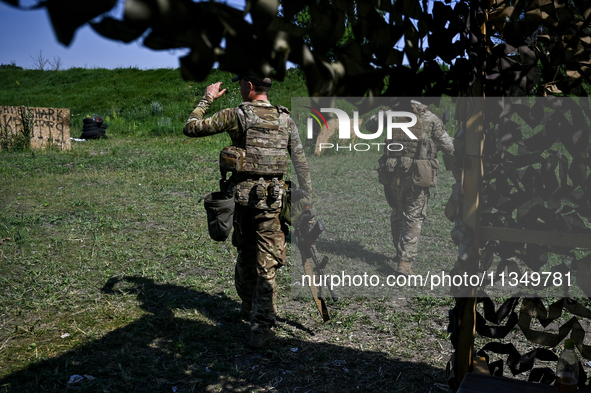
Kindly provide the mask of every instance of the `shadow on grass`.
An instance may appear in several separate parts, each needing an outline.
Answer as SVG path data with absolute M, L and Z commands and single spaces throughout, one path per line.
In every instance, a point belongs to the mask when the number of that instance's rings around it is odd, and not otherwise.
M 392 258 L 385 255 L 366 250 L 362 244 L 356 241 L 333 241 L 331 242 L 318 240 L 316 243 L 318 249 L 321 254 L 325 254 L 325 253 L 345 256 L 348 258 L 363 262 L 374 267 L 376 272 L 380 273 L 385 277 L 395 274 L 394 268 L 392 265 Z
M 101 290 L 108 295 L 111 303 L 116 304 L 118 293 L 134 293 L 146 314 L 131 323 L 108 333 L 101 338 L 53 358 L 33 364 L 0 380 L 0 392 L 216 392 L 313 392 L 386 391 L 429 392 L 431 388 L 440 386 L 444 379 L 441 370 L 426 365 L 392 358 L 381 352 L 374 352 L 321 342 L 314 342 L 313 332 L 296 322 L 280 319 L 276 330 L 279 337 L 265 350 L 249 350 L 246 345 L 249 334 L 249 325 L 239 319 L 239 304 L 223 294 L 216 295 L 169 284 L 157 284 L 150 279 L 139 277 L 110 278 Z M 76 383 L 67 383 L 74 374 L 89 376 Z M 296 327 L 295 333 L 285 325 Z

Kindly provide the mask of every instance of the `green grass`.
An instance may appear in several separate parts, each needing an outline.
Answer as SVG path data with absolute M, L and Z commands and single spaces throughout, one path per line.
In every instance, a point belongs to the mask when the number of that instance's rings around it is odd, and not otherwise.
M 324 156 L 312 156 L 307 159 L 314 170 L 314 204 L 326 229 L 316 244 L 322 255 L 328 256 L 330 261 L 328 274 L 358 276 L 379 277 L 381 283 L 374 287 L 348 285 L 338 288 L 341 296 L 397 297 L 420 296 L 449 296 L 449 288 L 441 286 L 438 291 L 431 291 L 429 286 L 416 288 L 389 286 L 385 284 L 386 278 L 394 273 L 395 266 L 392 260 L 396 252 L 390 233 L 390 209 L 386 201 L 382 185 L 378 182 L 377 161 L 382 153 L 375 150 L 366 152 L 354 152 L 344 151 Z M 417 263 L 412 267 L 415 272 L 426 277 L 427 272 L 449 271 L 457 259 L 457 250 L 449 235 L 454 225 L 443 214 L 453 180 L 450 172 L 441 171 L 437 188 L 431 189 L 427 215 L 421 234 Z M 303 270 L 295 261 L 301 258 L 296 246 L 292 246 L 295 267 L 292 271 L 292 281 L 300 283 Z M 306 296 L 309 292 L 307 288 L 298 285 L 292 287 L 293 296 Z
M 233 287 L 235 251 L 230 242 L 216 243 L 208 238 L 202 196 L 217 188 L 219 150 L 230 142 L 225 134 L 198 140 L 182 137 L 183 124 L 207 85 L 221 79 L 231 91 L 213 106 L 213 111 L 240 103 L 236 84 L 231 84 L 229 73 L 213 72 L 205 82 L 182 82 L 177 70 L 94 70 L 41 71 L 0 69 L 0 104 L 71 108 L 73 137 L 81 130 L 84 116 L 102 116 L 108 124 L 109 139 L 72 144 L 72 151 L 0 151 L 0 392 L 132 392 L 216 392 L 373 391 L 446 392 L 444 368 L 453 351 L 447 334 L 448 314 L 454 299 L 388 294 L 378 291 L 368 296 L 338 290 L 339 302 L 328 301 L 332 319 L 323 325 L 310 298 L 292 297 L 292 274 L 300 264 L 296 258 L 278 273 L 279 311 L 276 342 L 265 351 L 251 351 L 245 346 L 250 327 L 239 319 L 240 302 Z M 389 210 L 376 176 L 376 154 L 337 155 L 309 157 L 314 183 L 316 208 L 327 229 L 318 240 L 319 252 L 330 257 L 329 274 L 354 266 L 383 276 L 392 271 L 391 258 L 395 253 L 389 234 Z M 458 252 L 450 237 L 451 224 L 442 215 L 453 180 L 449 172 L 440 172 L 438 190 L 432 190 L 427 219 L 422 232 L 419 260 L 449 270 Z M 306 96 L 300 73 L 293 69 L 285 82 L 273 84 L 271 101 L 290 107 L 291 96 Z M 73 374 L 93 376 L 77 383 L 67 384 Z M 524 341 L 516 332 L 509 340 Z M 417 271 L 423 274 L 428 267 L 419 264 Z M 478 349 L 487 341 L 477 338 Z
M 155 136 L 176 134 L 181 129 L 191 111 L 197 104 L 209 84 L 222 81 L 222 87 L 228 89 L 227 93 L 212 105 L 212 112 L 227 107 L 237 106 L 241 101 L 238 83 L 231 83 L 232 74 L 216 70 L 209 74 L 206 80 L 199 82 L 187 82 L 182 79 L 178 69 L 139 70 L 134 68 L 116 69 L 93 69 L 73 68 L 62 71 L 44 71 L 34 70 L 0 69 L 0 106 L 19 106 L 65 108 L 71 109 L 71 137 L 78 137 L 82 131 L 82 119 L 86 117 L 99 116 L 108 124 L 107 135 L 137 137 Z M 270 98 L 274 103 L 290 107 L 292 96 L 303 96 L 307 94 L 306 89 L 302 81 L 302 73 L 296 69 L 290 69 L 284 82 L 275 82 L 270 93 Z
M 249 327 L 238 318 L 240 303 L 233 286 L 233 264 L 236 252 L 229 242 L 217 243 L 209 240 L 201 197 L 218 186 L 217 151 L 228 142 L 223 135 L 202 140 L 175 135 L 160 137 L 119 137 L 83 143 L 74 143 L 71 151 L 0 152 L 0 239 L 5 239 L 0 246 L 0 392 L 78 391 L 143 392 L 180 391 L 266 391 L 291 392 L 299 388 L 316 391 L 349 390 L 353 385 L 364 391 L 404 389 L 419 392 L 446 384 L 443 370 L 452 350 L 445 334 L 450 301 L 428 308 L 412 300 L 344 298 L 329 305 L 334 319 L 323 325 L 311 300 L 290 298 L 290 267 L 279 270 L 279 306 L 278 341 L 266 351 L 250 351 L 246 346 Z M 319 212 L 334 232 L 339 226 L 318 200 Z M 311 159 L 319 193 L 322 187 L 320 159 Z M 392 252 L 388 236 L 381 236 L 383 245 L 374 244 L 376 254 Z M 68 385 L 68 381 L 73 374 L 88 375 L 96 378 Z M 321 244 L 323 252 L 328 250 L 328 233 Z M 374 176 L 373 167 L 357 169 Z

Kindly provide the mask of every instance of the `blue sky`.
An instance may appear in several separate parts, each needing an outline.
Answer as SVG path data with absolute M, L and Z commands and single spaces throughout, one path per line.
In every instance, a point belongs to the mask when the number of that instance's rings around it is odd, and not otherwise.
M 58 58 L 61 62 L 61 68 L 66 69 L 74 67 L 91 68 L 122 68 L 135 67 L 141 69 L 166 68 L 179 68 L 179 58 L 186 54 L 188 50 L 155 51 L 145 48 L 138 41 L 127 44 L 107 39 L 97 34 L 87 25 L 78 29 L 71 44 L 67 47 L 58 42 L 50 22 L 47 12 L 44 8 L 33 10 L 21 10 L 0 1 L 0 64 L 10 64 L 14 62 L 18 66 L 28 69 L 35 69 L 35 60 L 41 54 L 44 59 L 54 62 Z M 222 2 L 239 9 L 244 9 L 245 0 L 222 0 Z M 112 16 L 122 18 L 124 0 L 118 0 L 118 4 Z M 29 7 L 41 0 L 20 0 L 21 6 Z M 246 15 L 246 20 L 251 22 L 250 15 Z M 51 65 L 46 65 L 47 69 L 51 69 Z M 289 62 L 287 67 L 294 66 Z M 404 42 L 401 40 L 397 46 Z
M 126 44 L 104 38 L 95 33 L 88 25 L 78 29 L 71 44 L 67 47 L 58 42 L 52 28 L 47 12 L 44 8 L 37 10 L 20 10 L 0 1 L 0 64 L 10 64 L 14 62 L 19 66 L 29 69 L 35 68 L 33 58 L 38 58 L 40 51 L 44 59 L 53 61 L 57 58 L 61 59 L 62 69 L 74 67 L 93 68 L 121 68 L 136 67 L 140 69 L 167 68 L 177 68 L 179 64 L 179 58 L 185 54 L 187 50 L 163 51 L 154 51 L 143 47 L 137 42 Z M 227 3 L 233 7 L 244 9 L 244 0 L 231 0 Z M 21 1 L 21 5 L 35 5 L 36 1 Z

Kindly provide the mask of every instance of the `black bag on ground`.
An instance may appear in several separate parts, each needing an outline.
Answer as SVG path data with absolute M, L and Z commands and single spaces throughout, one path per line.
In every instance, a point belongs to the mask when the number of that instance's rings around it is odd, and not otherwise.
M 95 128 L 88 128 L 84 129 L 80 137 L 83 139 L 98 139 L 100 136 L 100 131 L 98 127 L 93 127 Z
M 107 139 L 109 137 L 106 135 L 106 131 L 107 125 L 103 123 L 98 127 L 99 129 L 99 137 Z
M 226 197 L 226 194 L 219 192 L 208 193 L 204 198 L 204 204 L 207 214 L 208 231 L 211 238 L 216 241 L 224 241 L 228 238 L 232 228 L 233 222 L 233 218 L 235 207 L 235 202 L 233 197 Z
M 106 131 L 107 125 L 101 122 L 100 125 L 96 125 L 100 123 L 86 122 L 83 126 L 83 131 L 80 138 L 85 139 L 107 139 Z M 83 119 L 86 120 L 93 119 L 95 118 Z
M 84 118 L 83 120 L 83 124 L 86 125 L 100 126 L 102 123 L 103 122 L 101 117 L 91 117 L 89 118 Z

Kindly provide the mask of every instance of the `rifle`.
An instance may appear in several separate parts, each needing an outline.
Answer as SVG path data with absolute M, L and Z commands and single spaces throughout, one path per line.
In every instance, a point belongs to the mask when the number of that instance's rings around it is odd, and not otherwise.
M 318 219 L 313 226 L 309 223 L 314 217 L 313 211 L 307 206 L 294 222 L 294 233 L 298 248 L 300 251 L 305 274 L 310 279 L 310 289 L 315 302 L 322 317 L 325 322 L 330 320 L 329 312 L 322 294 L 322 286 L 316 286 L 314 276 L 320 276 L 322 283 L 322 277 L 327 276 L 325 269 L 329 259 L 326 255 L 320 261 L 320 256 L 316 248 L 315 242 L 325 229 L 323 223 Z M 305 191 L 297 189 L 292 193 L 292 202 L 297 203 Z M 339 301 L 330 285 L 326 285 L 334 302 Z

